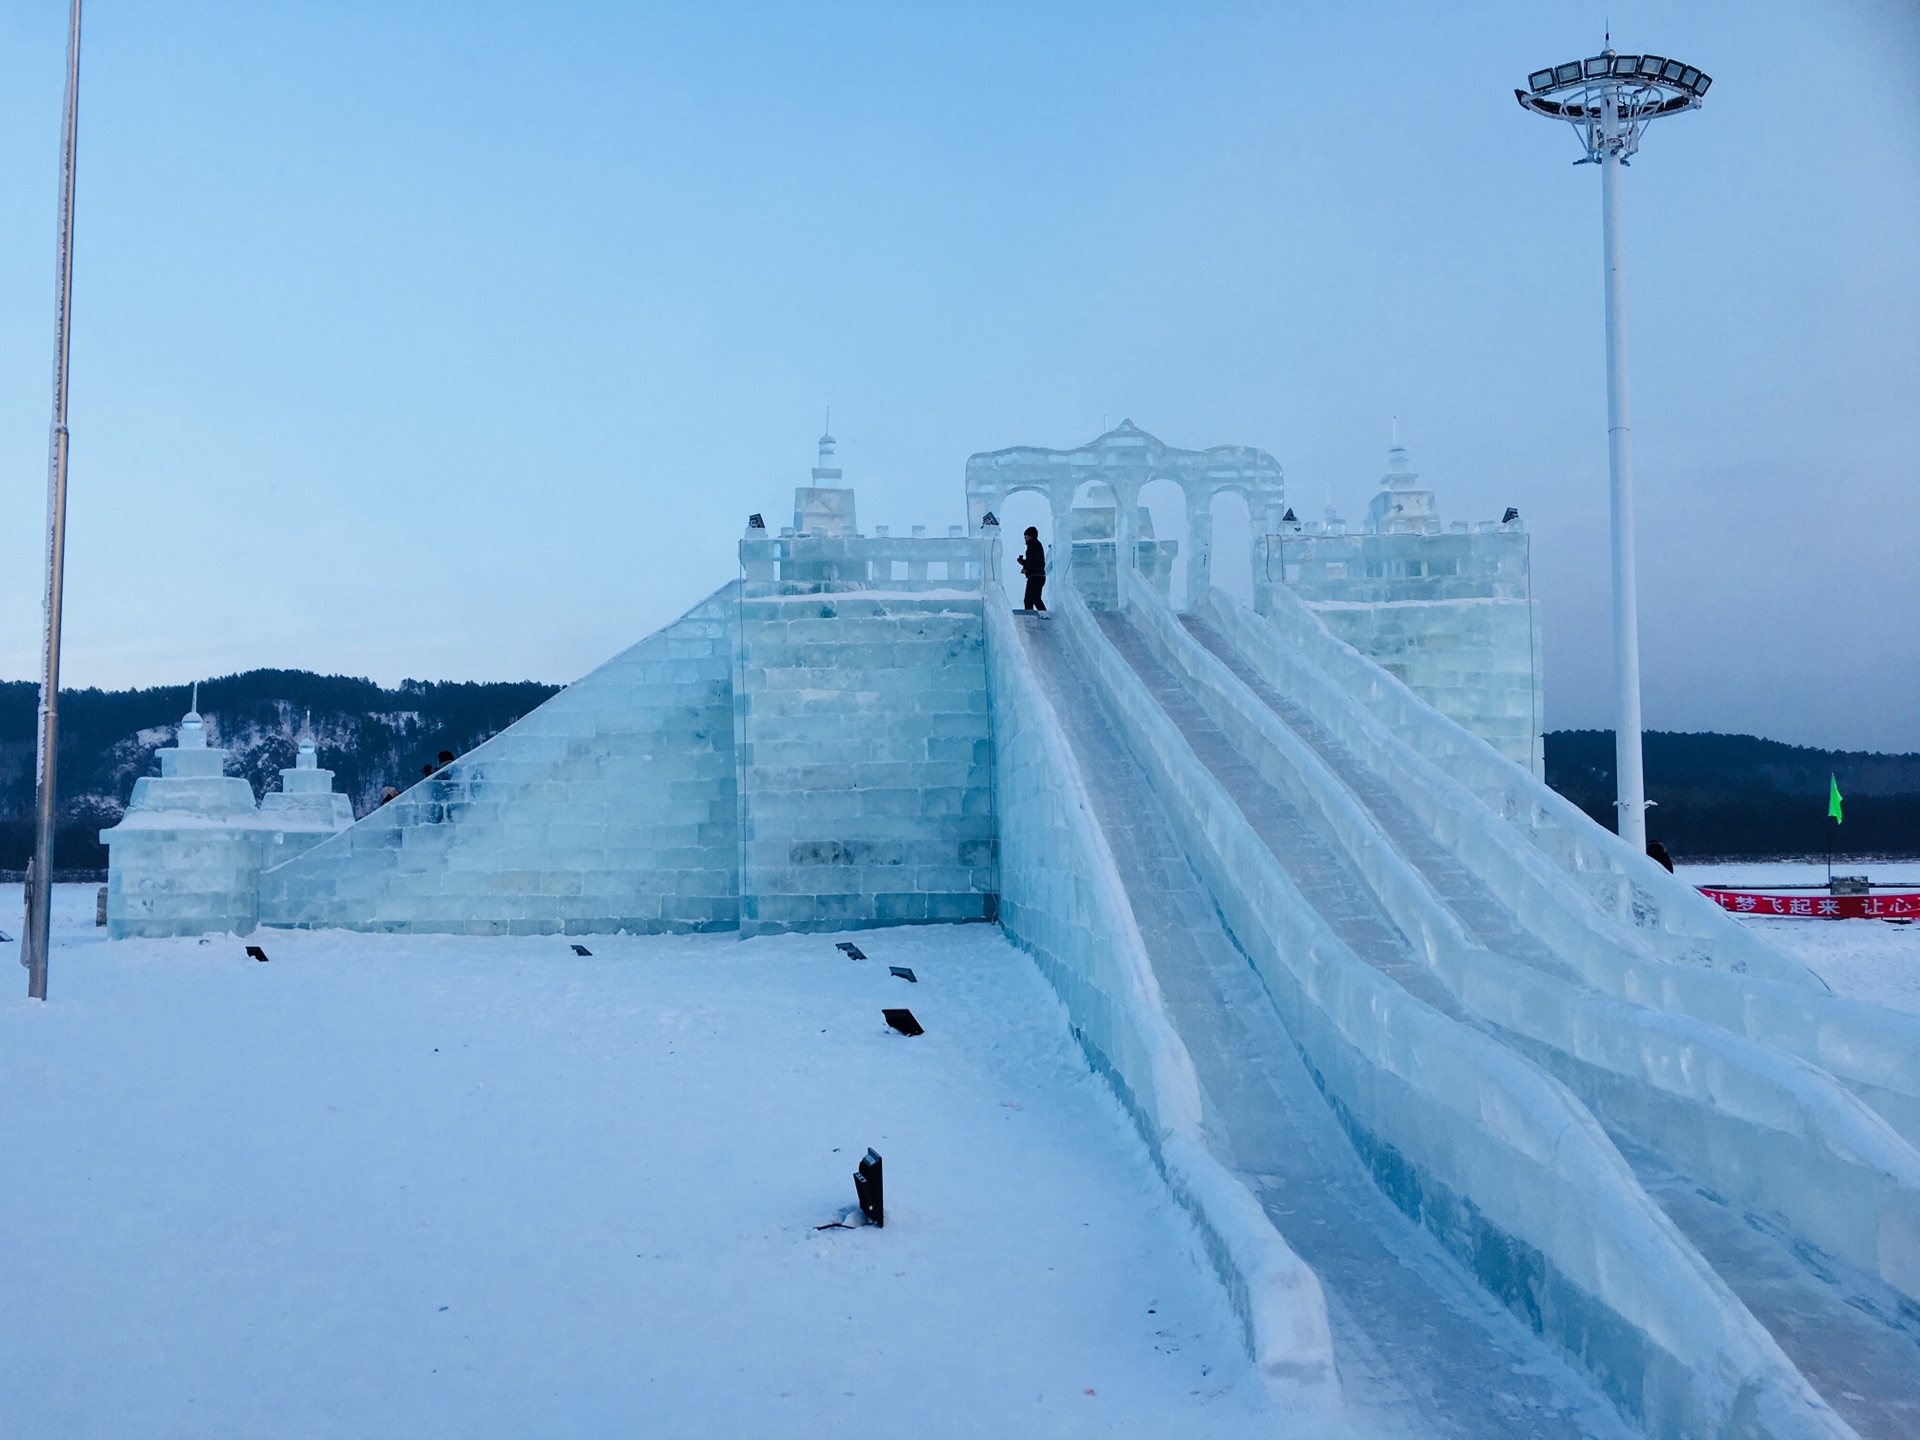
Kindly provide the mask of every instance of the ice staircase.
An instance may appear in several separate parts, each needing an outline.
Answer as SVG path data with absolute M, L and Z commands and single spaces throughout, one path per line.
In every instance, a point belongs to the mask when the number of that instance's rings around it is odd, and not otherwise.
M 1136 583 L 1124 611 L 1090 612 L 1069 594 L 1055 615 L 999 619 L 989 636 L 1022 652 L 1019 674 L 995 672 L 1001 688 L 1027 674 L 1064 741 L 1166 1012 L 1200 1083 L 1202 1140 L 1317 1278 L 1347 1403 L 1393 1416 L 1421 1434 L 1594 1434 L 1616 1424 L 1658 1436 L 1920 1434 L 1920 1159 L 1914 1152 L 1920 1026 L 1843 1000 L 1350 650 L 1282 592 L 1268 618 L 1212 592 L 1184 618 Z M 1027 944 L 1019 895 L 1002 908 L 1009 932 Z M 1018 820 L 1019 795 L 1001 800 L 1003 837 Z M 1033 935 L 1043 965 L 1059 944 Z

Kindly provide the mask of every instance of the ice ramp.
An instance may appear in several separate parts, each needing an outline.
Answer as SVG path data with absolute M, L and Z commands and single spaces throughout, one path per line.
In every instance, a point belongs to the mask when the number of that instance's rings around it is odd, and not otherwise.
M 333 837 L 260 876 L 260 920 L 268 925 L 481 934 L 734 929 L 740 921 L 733 679 L 737 585 L 727 585 L 673 622 L 567 687 L 518 722 Z
M 1251 767 L 1230 793 L 1088 615 L 1069 597 L 1061 615 L 1019 620 L 1018 638 L 1071 746 L 1173 1023 L 1200 1072 L 1208 1141 L 1255 1188 L 1270 1218 L 1326 1286 L 1336 1357 L 1354 1403 L 1395 1413 L 1420 1430 L 1477 1434 L 1603 1434 L 1596 1389 L 1641 1429 L 1660 1435 L 1848 1433 L 1643 1190 L 1586 1109 L 1540 1069 L 1447 1012 L 1444 995 L 1390 923 L 1382 923 L 1335 863 L 1306 876 L 1322 909 L 1307 900 L 1243 813 L 1263 784 Z M 1043 953 L 1052 898 L 1008 850 L 1002 913 L 1011 935 Z M 1010 847 L 1021 828 L 1014 769 L 1003 766 L 1002 831 Z M 1007 705 L 998 703 L 997 742 L 1006 747 Z M 1585 1381 L 1554 1354 L 1575 1359 Z

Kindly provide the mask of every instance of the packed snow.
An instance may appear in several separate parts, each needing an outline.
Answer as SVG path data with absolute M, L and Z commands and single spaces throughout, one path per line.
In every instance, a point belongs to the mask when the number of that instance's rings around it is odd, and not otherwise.
M 49 1003 L 0 1000 L 0 1150 L 12 1236 L 0 1274 L 0 1388 L 8 1433 L 25 1436 L 814 1435 L 1267 1435 L 1273 1428 L 1225 1297 L 1124 1113 L 1071 1040 L 1064 1010 L 1026 958 L 989 926 L 904 928 L 846 936 L 585 938 L 487 939 L 261 931 L 262 965 L 233 937 L 106 941 L 93 925 L 94 887 L 59 888 Z M 885 1157 L 886 1228 L 816 1229 L 855 1214 L 852 1170 L 870 1144 Z M 911 1040 L 886 1028 L 882 1006 L 910 1006 L 927 1031 Z M 0 930 L 19 937 L 19 887 L 6 890 Z
M 93 923 L 94 887 L 58 890 L 51 1003 L 0 1001 L 0 1148 L 16 1235 L 0 1274 L 0 1382 L 9 1433 L 37 1436 L 466 1435 L 1270 1435 L 1274 1427 L 1224 1295 L 1124 1113 L 1072 1043 L 1064 1010 L 1026 959 L 989 926 L 907 928 L 840 936 L 607 937 L 510 939 L 261 931 L 262 965 L 233 937 L 107 941 Z M 1754 918 L 1744 921 L 1805 960 L 1842 994 L 1920 1012 L 1920 925 Z M 887 1227 L 815 1228 L 856 1218 L 850 1172 L 869 1144 L 886 1157 Z M 1683 866 L 1689 882 L 1805 883 L 1825 866 Z M 880 1008 L 906 1005 L 928 1032 L 911 1040 L 886 1028 Z M 19 936 L 19 890 L 8 889 L 0 929 Z M 870 957 L 850 961 L 834 947 L 844 937 Z

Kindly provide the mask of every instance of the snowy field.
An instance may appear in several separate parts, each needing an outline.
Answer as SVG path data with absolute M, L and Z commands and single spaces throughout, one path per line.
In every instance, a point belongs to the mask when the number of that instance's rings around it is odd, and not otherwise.
M 584 959 L 563 939 L 414 938 L 262 931 L 269 964 L 249 962 L 235 939 L 107 942 L 92 924 L 93 887 L 59 891 L 51 1004 L 29 1005 L 18 970 L 0 969 L 0 1158 L 12 1235 L 0 1267 L 0 1432 L 9 1437 L 502 1436 L 1265 1436 L 1274 1434 L 1224 1298 L 1123 1114 L 1073 1046 L 1061 1008 L 1028 962 L 986 926 L 860 932 L 865 962 L 842 958 L 830 937 L 592 937 Z M 1748 918 L 1847 995 L 1920 1012 L 1920 924 Z M 816 1230 L 852 1210 L 851 1168 L 869 1144 L 886 1156 L 888 1227 Z M 1772 884 L 1819 878 L 1825 867 L 1740 865 L 1682 869 L 1688 880 Z M 910 1005 L 928 1031 L 910 1040 L 884 1027 L 881 1006 Z M 19 936 L 19 887 L 0 903 L 0 931 Z
M 1742 923 L 1802 960 L 1841 995 L 1920 1015 L 1920 924 L 1900 925 L 1881 920 L 1742 916 Z M 1823 884 L 1827 874 L 1825 861 L 1813 862 L 1743 862 L 1677 866 L 1677 873 L 1691 884 L 1723 883 L 1729 886 L 1763 889 L 1769 886 Z M 1834 861 L 1834 874 L 1867 875 L 1876 883 L 1908 882 L 1901 887 L 1920 892 L 1920 860 Z
M 1122 1111 L 1073 1046 L 1061 1007 L 1028 961 L 985 925 L 860 933 L 868 961 L 845 960 L 829 937 L 588 938 L 589 959 L 560 939 L 443 939 L 261 931 L 270 964 L 253 963 L 235 939 L 106 942 L 92 924 L 93 887 L 59 890 L 50 1004 L 25 1002 L 23 972 L 0 968 L 0 1162 L 9 1235 L 0 1269 L 0 1432 L 8 1437 L 521 1436 L 1246 1436 L 1271 1434 L 1226 1301 Z M 886 1157 L 887 1227 L 815 1230 L 853 1209 L 853 1164 L 870 1144 Z M 909 1040 L 882 1024 L 881 1006 L 910 1006 L 928 1033 Z M 0 931 L 19 937 L 19 887 L 0 892 Z

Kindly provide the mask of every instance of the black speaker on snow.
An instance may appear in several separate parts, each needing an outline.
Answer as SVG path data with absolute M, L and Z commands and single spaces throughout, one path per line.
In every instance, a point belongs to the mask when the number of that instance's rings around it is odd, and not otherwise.
M 860 1210 L 869 1222 L 877 1227 L 884 1227 L 883 1158 L 870 1147 L 854 1175 L 856 1194 Z

